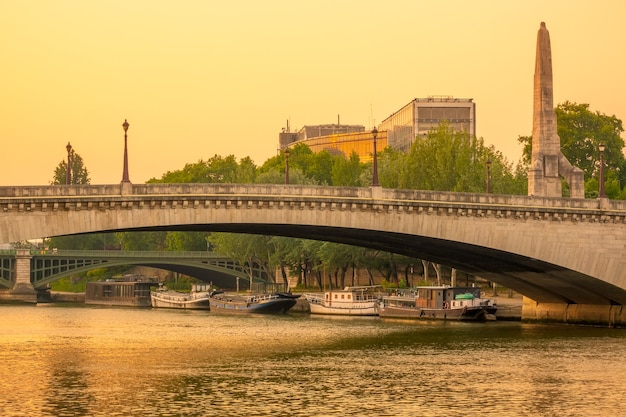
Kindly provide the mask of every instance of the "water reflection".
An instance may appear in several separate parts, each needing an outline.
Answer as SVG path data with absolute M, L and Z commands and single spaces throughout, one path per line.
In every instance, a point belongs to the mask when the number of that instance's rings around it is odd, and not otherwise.
M 0 412 L 6 416 L 332 416 L 448 416 L 452 414 L 467 416 L 559 416 L 620 415 L 626 410 L 620 401 L 625 390 L 621 379 L 626 367 L 616 355 L 624 345 L 625 334 L 622 330 L 563 326 L 528 325 L 510 322 L 490 323 L 396 322 L 374 318 L 328 319 L 299 314 L 262 317 L 222 317 L 205 312 L 182 312 L 173 310 L 0 306 L 0 359 L 4 365 L 0 371 Z

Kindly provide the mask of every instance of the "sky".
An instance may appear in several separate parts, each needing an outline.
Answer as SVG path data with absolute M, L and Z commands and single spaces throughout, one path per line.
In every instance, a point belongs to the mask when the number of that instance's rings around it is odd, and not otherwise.
M 385 0 L 242 0 L 229 2 L 208 0 L 32 0 L 26 1 L 0 0 L 0 155 L 0 186 L 49 184 L 59 163 L 67 159 L 67 142 L 82 157 L 93 184 L 116 184 L 122 180 L 124 140 L 123 121 L 128 119 L 129 178 L 136 184 L 215 156 L 251 157 L 258 166 L 277 154 L 278 135 L 288 122 L 293 132 L 305 125 L 338 123 L 359 124 L 369 129 L 414 99 L 438 95 L 473 99 L 476 104 L 476 133 L 515 164 L 522 155 L 516 138 L 532 134 L 533 78 L 537 32 L 543 20 L 551 36 L 555 105 L 566 101 L 589 104 L 591 109 L 626 121 L 626 0 L 536 0 L 512 1 L 490 0 Z

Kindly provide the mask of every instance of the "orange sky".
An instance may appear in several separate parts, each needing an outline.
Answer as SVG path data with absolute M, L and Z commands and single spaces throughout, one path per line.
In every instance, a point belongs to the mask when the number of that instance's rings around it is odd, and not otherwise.
M 441 95 L 475 99 L 477 110 L 477 134 L 516 163 L 521 151 L 515 138 L 532 132 L 532 96 L 536 35 L 541 21 L 545 21 L 552 40 L 555 105 L 566 100 L 591 104 L 590 108 L 626 121 L 626 1 L 618 0 L 433 1 L 316 0 L 308 1 L 115 0 L 99 1 L 69 0 L 0 1 L 0 7 L 0 51 L 2 58 L 0 85 L 0 131 L 2 158 L 0 185 L 41 185 L 50 183 L 55 167 L 66 158 L 65 147 L 68 141 L 83 158 L 93 184 L 118 184 L 122 177 L 123 136 L 122 123 L 128 118 L 129 168 L 131 182 L 139 183 L 214 155 L 250 156 L 258 165 L 277 153 L 278 134 L 289 119 L 293 131 L 306 124 L 336 123 L 361 124 L 369 128 L 417 97 Z

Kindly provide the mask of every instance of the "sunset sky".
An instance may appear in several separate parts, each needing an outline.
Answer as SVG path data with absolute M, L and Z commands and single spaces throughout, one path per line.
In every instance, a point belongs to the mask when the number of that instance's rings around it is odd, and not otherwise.
M 477 134 L 516 163 L 522 153 L 516 137 L 532 133 L 533 76 L 537 30 L 544 20 L 551 35 L 555 104 L 569 101 L 590 104 L 591 109 L 626 120 L 626 1 L 620 0 L 429 1 L 315 0 L 218 1 L 204 0 L 32 0 L 24 1 L 0 0 L 0 133 L 2 153 L 0 185 L 48 185 L 58 164 L 65 159 L 68 140 L 84 160 L 93 184 L 118 184 L 122 177 L 123 135 L 122 123 L 128 118 L 129 179 L 136 184 L 214 155 L 249 156 L 259 165 L 277 153 L 278 134 L 289 120 L 293 132 L 304 125 L 335 123 L 362 124 L 368 129 L 415 98 L 439 94 L 475 100 Z

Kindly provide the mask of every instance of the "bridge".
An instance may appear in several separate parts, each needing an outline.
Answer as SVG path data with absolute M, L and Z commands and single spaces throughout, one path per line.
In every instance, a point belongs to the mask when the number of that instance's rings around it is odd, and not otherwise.
M 50 250 L 18 249 L 0 251 L 0 285 L 10 289 L 14 285 L 13 276 L 30 276 L 29 280 L 34 289 L 45 287 L 50 283 L 62 277 L 91 270 L 95 268 L 103 268 L 121 265 L 133 265 L 146 266 L 173 271 L 196 277 L 207 282 L 212 282 L 220 288 L 233 288 L 237 278 L 249 281 L 249 272 L 236 261 L 219 253 L 204 251 L 146 251 Z M 267 274 L 259 268 L 253 266 L 251 269 L 254 280 L 268 281 Z
M 567 199 L 563 198 L 384 189 L 380 187 L 365 188 L 282 185 L 198 184 L 122 184 L 113 185 L 89 185 L 22 187 L 0 187 L 0 241 L 5 243 L 41 237 L 97 232 L 167 230 L 188 231 L 214 231 L 288 236 L 337 242 L 383 250 L 444 264 L 498 283 L 527 296 L 523 315 L 529 319 L 619 323 L 626 321 L 626 258 L 626 202 L 603 199 Z

